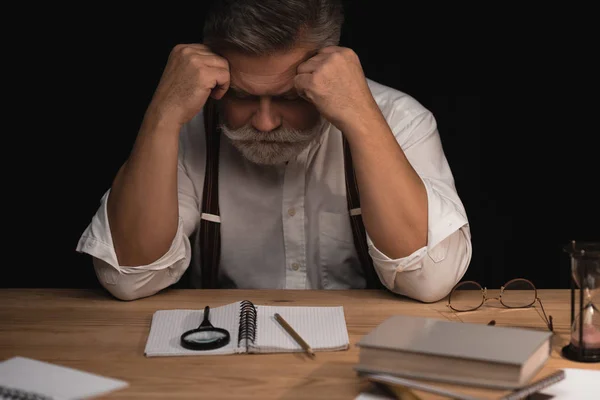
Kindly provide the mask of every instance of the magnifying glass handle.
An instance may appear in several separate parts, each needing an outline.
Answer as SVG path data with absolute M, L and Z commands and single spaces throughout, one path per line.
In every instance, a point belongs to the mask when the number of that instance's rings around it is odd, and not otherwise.
M 210 310 L 209 306 L 206 306 L 204 310 L 203 320 L 200 326 L 201 327 L 212 326 L 210 322 L 209 321 L 209 314 Z

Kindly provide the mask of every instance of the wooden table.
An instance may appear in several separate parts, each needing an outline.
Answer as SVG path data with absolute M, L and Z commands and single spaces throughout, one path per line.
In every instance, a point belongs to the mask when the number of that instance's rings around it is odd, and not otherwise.
M 167 290 L 151 297 L 128 302 L 116 300 L 100 290 L 1 289 L 0 294 L 0 361 L 15 356 L 29 357 L 127 381 L 131 386 L 104 396 L 113 399 L 236 398 L 275 398 L 284 399 L 301 398 L 354 399 L 368 384 L 358 378 L 353 368 L 358 359 L 357 341 L 385 319 L 396 314 L 416 315 L 456 320 L 457 316 L 446 307 L 445 302 L 425 304 L 384 292 L 363 290 L 348 291 L 234 290 Z M 344 306 L 351 346 L 348 351 L 319 353 L 313 361 L 302 354 L 271 354 L 220 356 L 146 358 L 143 354 L 152 315 L 158 309 L 217 307 L 242 299 L 252 300 L 256 305 L 295 305 Z M 575 363 L 562 358 L 559 349 L 569 341 L 570 296 L 568 290 L 539 290 L 547 314 L 554 316 L 555 330 L 560 334 L 555 342 L 552 357 L 545 366 L 546 371 L 565 367 L 599 369 L 599 364 Z M 506 310 L 497 301 L 488 301 L 481 310 L 460 314 L 460 321 L 485 323 L 494 318 L 498 325 L 523 326 L 544 330 L 544 322 L 538 309 Z

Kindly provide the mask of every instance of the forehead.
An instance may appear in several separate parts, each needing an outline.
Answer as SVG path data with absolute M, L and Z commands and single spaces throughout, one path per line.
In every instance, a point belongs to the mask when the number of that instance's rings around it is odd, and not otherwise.
M 225 52 L 222 54 L 229 62 L 231 85 L 254 95 L 263 95 L 278 94 L 287 90 L 293 87 L 293 81 L 296 74 L 297 67 L 314 53 L 314 50 L 306 48 L 296 48 L 284 53 L 277 53 L 270 55 L 260 56 L 256 56 L 233 52 Z

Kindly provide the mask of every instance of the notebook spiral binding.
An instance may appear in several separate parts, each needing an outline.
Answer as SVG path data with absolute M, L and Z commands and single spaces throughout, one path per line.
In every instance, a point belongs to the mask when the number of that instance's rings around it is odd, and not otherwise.
M 256 335 L 257 323 L 257 313 L 256 308 L 252 302 L 247 300 L 243 300 L 240 305 L 239 331 L 238 336 L 238 346 L 244 340 L 246 349 L 248 348 L 249 343 L 253 343 L 255 339 Z
M 0 400 L 53 400 L 52 398 L 44 395 L 39 394 L 18 389 L 11 388 L 3 386 L 0 386 Z
M 551 385 L 564 379 L 566 375 L 564 370 L 559 370 L 546 377 L 523 388 L 519 389 L 508 395 L 504 396 L 501 400 L 517 400 L 524 399 L 533 394 L 538 392 L 547 387 L 551 386 Z

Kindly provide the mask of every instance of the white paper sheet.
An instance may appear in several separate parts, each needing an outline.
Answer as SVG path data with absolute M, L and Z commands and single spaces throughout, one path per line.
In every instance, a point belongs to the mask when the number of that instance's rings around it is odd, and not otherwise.
M 565 368 L 565 379 L 556 383 L 532 396 L 533 399 L 560 400 L 570 400 L 574 399 L 579 400 L 598 400 L 600 397 L 600 370 L 592 370 Z
M 78 370 L 54 364 L 23 357 L 14 357 L 0 363 L 0 399 L 2 399 L 2 391 L 17 390 L 34 393 L 41 398 L 45 400 L 44 396 L 49 399 L 57 400 L 84 399 L 89 398 L 127 387 L 129 383 L 119 380 L 101 376 Z

